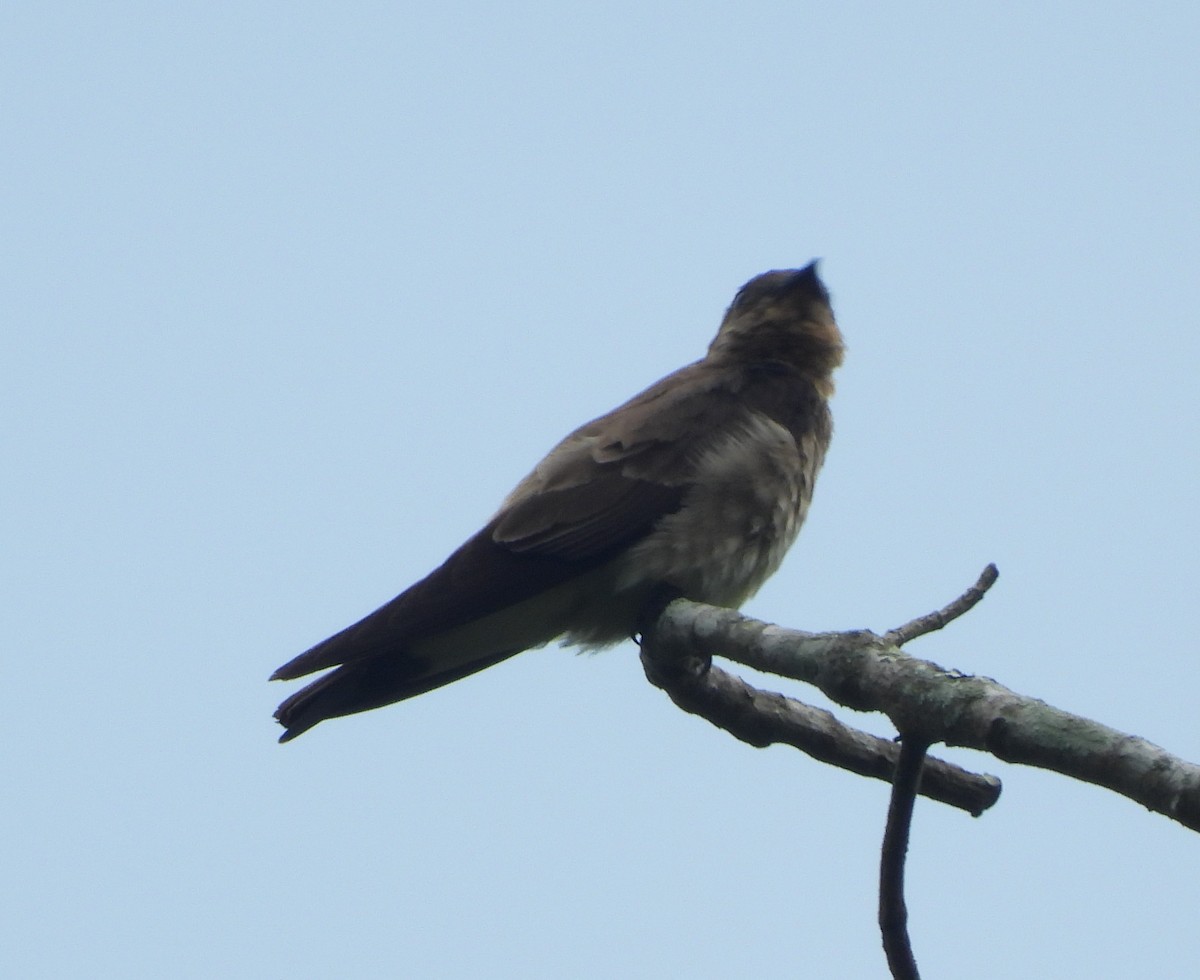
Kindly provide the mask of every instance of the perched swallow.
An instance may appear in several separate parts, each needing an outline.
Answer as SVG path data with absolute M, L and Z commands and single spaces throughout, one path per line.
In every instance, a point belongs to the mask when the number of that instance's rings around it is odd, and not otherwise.
M 738 292 L 704 358 L 665 377 L 627 403 L 572 432 L 510 493 L 492 519 L 433 572 L 379 609 L 279 668 L 271 679 L 291 680 L 323 669 L 336 668 L 283 701 L 275 714 L 286 742 L 324 720 L 380 707 L 432 690 L 556 638 L 589 650 L 611 645 L 633 636 L 642 605 L 666 588 L 705 603 L 737 608 L 777 569 L 802 525 L 831 436 L 832 373 L 843 359 L 843 341 L 814 262 L 802 270 L 771 271 L 749 281 Z

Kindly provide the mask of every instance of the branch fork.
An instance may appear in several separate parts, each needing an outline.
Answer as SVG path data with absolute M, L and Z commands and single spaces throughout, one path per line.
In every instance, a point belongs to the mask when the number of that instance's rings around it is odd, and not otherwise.
M 934 743 L 978 749 L 1007 762 L 1044 768 L 1115 791 L 1193 830 L 1200 831 L 1200 768 L 1145 740 L 1019 694 L 990 679 L 964 674 L 906 654 L 900 646 L 946 626 L 972 609 L 998 579 L 997 569 L 990 564 L 970 588 L 948 605 L 880 635 L 866 630 L 814 633 L 785 629 L 743 616 L 734 611 L 665 596 L 645 612 L 640 656 L 648 679 L 685 711 L 696 713 L 751 745 L 789 744 L 824 762 L 894 784 L 881 866 L 880 924 L 893 977 L 914 980 L 918 975 L 908 942 L 903 894 L 903 870 L 914 797 L 919 794 L 979 816 L 999 799 L 1000 780 L 925 755 Z M 780 694 L 758 689 L 712 664 L 712 653 L 752 668 L 814 685 L 835 702 L 852 709 L 887 713 L 900 734 L 899 745 L 846 725 L 829 712 Z

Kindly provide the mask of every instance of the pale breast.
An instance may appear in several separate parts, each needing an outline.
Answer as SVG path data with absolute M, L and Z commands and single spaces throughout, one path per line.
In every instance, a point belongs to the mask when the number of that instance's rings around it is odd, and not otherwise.
M 653 533 L 631 550 L 618 569 L 618 588 L 633 588 L 649 579 L 677 586 L 688 597 L 718 605 L 736 607 L 750 597 L 776 569 L 798 534 L 808 508 L 823 449 L 814 438 L 799 445 L 788 430 L 762 413 L 754 413 L 741 425 L 720 436 L 698 459 L 693 484 L 679 510 L 661 520 Z

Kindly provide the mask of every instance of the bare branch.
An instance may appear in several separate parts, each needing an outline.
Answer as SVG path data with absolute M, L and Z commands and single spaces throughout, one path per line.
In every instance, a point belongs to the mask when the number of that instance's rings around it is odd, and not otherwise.
M 764 692 L 711 664 L 710 660 L 682 647 L 672 646 L 672 655 L 658 647 L 653 629 L 642 636 L 642 660 L 648 679 L 667 693 L 679 708 L 702 717 L 757 748 L 776 743 L 794 746 L 819 760 L 870 777 L 891 782 L 900 754 L 897 744 L 843 724 L 829 712 L 773 692 Z M 999 799 L 1000 781 L 992 776 L 974 774 L 939 759 L 929 759 L 920 784 L 920 794 L 978 815 Z
M 679 599 L 669 605 L 654 627 L 654 657 L 676 658 L 690 651 L 719 651 L 722 656 L 753 668 L 813 684 L 834 701 L 856 710 L 887 713 L 899 731 L 925 737 L 928 741 L 979 749 L 1011 763 L 1041 767 L 1113 790 L 1194 830 L 1200 830 L 1200 768 L 1145 740 L 1019 694 L 990 679 L 966 675 L 908 655 L 884 638 L 869 631 L 814 634 L 780 628 L 733 612 Z

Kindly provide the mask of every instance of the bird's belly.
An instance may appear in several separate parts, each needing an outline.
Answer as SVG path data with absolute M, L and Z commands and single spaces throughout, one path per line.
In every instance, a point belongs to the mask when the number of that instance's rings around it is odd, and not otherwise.
M 795 539 L 806 515 L 819 460 L 806 446 L 799 446 L 787 430 L 765 416 L 757 416 L 746 426 L 716 442 L 698 464 L 696 478 L 679 510 L 661 520 L 654 532 L 629 552 L 618 578 L 619 585 L 634 584 L 647 578 L 677 587 L 688 597 L 716 605 L 736 607 L 749 598 L 778 567 Z

